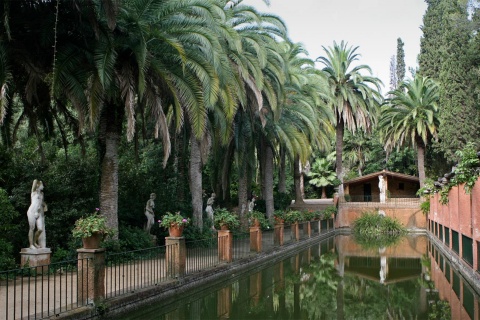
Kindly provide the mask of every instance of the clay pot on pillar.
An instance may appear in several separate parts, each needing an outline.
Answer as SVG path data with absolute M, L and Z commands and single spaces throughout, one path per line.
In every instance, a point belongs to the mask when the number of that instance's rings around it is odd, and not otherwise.
M 183 234 L 184 227 L 183 225 L 171 224 L 168 230 L 169 230 L 169 236 L 172 237 L 181 237 Z

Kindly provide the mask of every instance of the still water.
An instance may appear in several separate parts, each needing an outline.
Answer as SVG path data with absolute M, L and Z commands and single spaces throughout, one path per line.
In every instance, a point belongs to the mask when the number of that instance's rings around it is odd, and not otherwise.
M 123 319 L 251 319 L 462 319 L 478 319 L 478 297 L 475 293 L 429 240 L 426 236 L 408 236 L 387 247 L 375 247 L 357 244 L 352 236 L 338 235 L 307 248 L 303 251 L 280 262 L 233 279 L 219 287 L 213 288 L 191 297 L 182 297 L 173 305 L 154 304 L 121 317 Z

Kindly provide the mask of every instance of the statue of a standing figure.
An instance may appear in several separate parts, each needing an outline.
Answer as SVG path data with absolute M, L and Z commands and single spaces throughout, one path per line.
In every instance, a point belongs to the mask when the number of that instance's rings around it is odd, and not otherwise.
M 215 200 L 216 194 L 214 193 L 212 193 L 210 198 L 208 198 L 207 203 L 207 205 L 205 210 L 209 219 L 214 223 L 214 214 L 213 205 Z M 213 226 L 212 224 L 212 228 L 214 228 Z
M 44 186 L 42 181 L 35 179 L 33 182 L 31 193 L 31 204 L 27 212 L 27 214 L 29 225 L 29 231 L 28 236 L 30 249 L 46 248 L 46 240 L 44 212 L 47 212 L 47 207 L 44 201 L 44 196 L 43 192 Z
M 147 202 L 145 208 L 145 214 L 147 218 L 147 221 L 145 227 L 145 231 L 148 233 L 150 233 L 151 227 L 153 226 L 154 222 L 154 211 L 155 205 L 154 200 L 156 199 L 156 195 L 155 193 L 151 193 L 150 195 L 150 199 Z
M 385 183 L 383 175 L 379 175 L 378 177 L 379 179 L 379 183 L 378 185 L 380 193 L 380 203 L 385 203 L 386 201 L 386 192 Z

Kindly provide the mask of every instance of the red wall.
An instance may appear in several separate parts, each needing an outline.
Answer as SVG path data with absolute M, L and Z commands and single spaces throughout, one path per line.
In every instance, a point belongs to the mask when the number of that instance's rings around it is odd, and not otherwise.
M 428 218 L 429 219 L 428 226 L 433 221 L 459 233 L 459 256 L 463 258 L 462 241 L 462 235 L 472 238 L 473 266 L 473 270 L 479 270 L 477 251 L 478 242 L 480 242 L 480 177 L 469 195 L 464 191 L 464 185 L 457 186 L 452 188 L 449 193 L 449 203 L 443 206 L 439 201 L 440 197 L 438 193 L 433 195 L 430 200 L 430 212 Z M 449 247 L 452 248 L 452 233 L 450 230 L 450 243 Z M 430 230 L 433 234 L 435 230 Z

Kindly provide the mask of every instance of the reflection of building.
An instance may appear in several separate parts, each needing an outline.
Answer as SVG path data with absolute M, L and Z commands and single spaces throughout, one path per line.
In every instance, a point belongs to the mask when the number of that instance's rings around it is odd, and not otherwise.
M 421 262 L 422 255 L 427 249 L 427 240 L 425 236 L 414 237 L 412 241 L 407 238 L 402 239 L 397 245 L 379 250 L 365 250 L 349 236 L 336 236 L 336 246 L 339 257 L 339 263 L 338 267 L 340 273 L 351 274 L 367 279 L 386 284 L 393 283 L 420 277 L 423 272 Z

